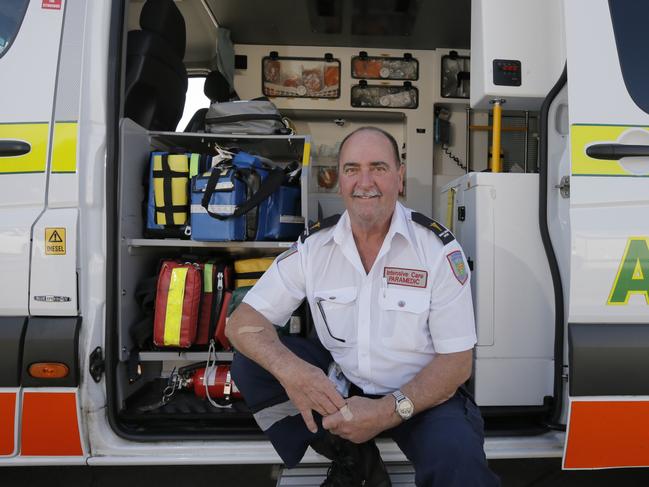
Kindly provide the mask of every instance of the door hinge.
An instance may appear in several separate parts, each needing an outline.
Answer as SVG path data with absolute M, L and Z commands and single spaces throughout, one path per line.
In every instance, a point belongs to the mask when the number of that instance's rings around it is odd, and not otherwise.
M 96 383 L 100 382 L 102 376 L 105 370 L 105 362 L 103 358 L 103 353 L 101 347 L 96 347 L 90 355 L 89 360 L 89 372 L 91 376 Z
M 560 193 L 563 198 L 569 198 L 570 196 L 570 176 L 563 176 L 560 181 L 560 184 L 556 185 L 555 184 L 555 188 L 560 190 Z

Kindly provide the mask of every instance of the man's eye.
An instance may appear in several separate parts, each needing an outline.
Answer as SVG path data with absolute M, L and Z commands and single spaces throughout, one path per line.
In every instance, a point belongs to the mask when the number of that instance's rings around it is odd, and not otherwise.
M 357 172 L 357 168 L 352 167 L 348 167 L 343 170 L 345 175 L 352 175 L 356 173 Z

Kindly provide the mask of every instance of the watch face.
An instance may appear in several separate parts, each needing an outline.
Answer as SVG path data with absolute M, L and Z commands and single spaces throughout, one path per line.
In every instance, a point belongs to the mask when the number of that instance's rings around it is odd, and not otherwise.
M 400 401 L 398 405 L 398 412 L 400 416 L 407 419 L 408 418 L 413 414 L 413 405 L 411 401 L 407 399 Z

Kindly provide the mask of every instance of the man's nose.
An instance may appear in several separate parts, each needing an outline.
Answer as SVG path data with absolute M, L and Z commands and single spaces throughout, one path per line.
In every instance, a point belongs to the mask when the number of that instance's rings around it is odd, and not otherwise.
M 361 187 L 369 187 L 374 185 L 373 173 L 372 172 L 369 168 L 363 168 L 360 172 L 358 183 Z

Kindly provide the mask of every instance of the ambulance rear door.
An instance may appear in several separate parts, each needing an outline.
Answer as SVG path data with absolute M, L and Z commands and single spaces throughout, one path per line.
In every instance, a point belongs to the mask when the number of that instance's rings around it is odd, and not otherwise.
M 648 30 L 649 3 L 635 0 L 573 0 L 565 2 L 570 130 L 571 172 L 570 184 L 571 262 L 570 304 L 568 322 L 569 370 L 569 399 L 568 426 L 564 456 L 564 469 L 580 469 L 649 466 L 649 451 L 646 440 L 649 435 L 649 265 L 649 87 Z
M 70 34 L 64 36 L 64 14 L 71 9 L 81 13 L 79 0 L 3 0 L 0 12 L 0 192 L 0 339 L 0 464 L 20 464 L 85 463 L 86 449 L 82 441 L 78 391 L 79 373 L 76 349 L 80 324 L 78 315 L 76 275 L 76 226 L 78 199 L 75 192 L 76 182 L 68 181 L 67 189 L 52 184 L 53 174 L 68 172 L 76 163 L 76 125 L 68 122 L 78 114 L 80 65 L 70 65 L 70 56 L 62 56 L 62 45 L 71 40 Z M 67 83 L 67 93 L 76 92 L 77 105 L 57 106 L 57 95 Z M 76 86 L 69 86 L 71 78 L 61 76 L 61 65 L 77 76 Z M 60 217 L 48 218 L 48 200 L 51 206 Z M 83 13 L 73 19 L 78 26 L 83 26 Z M 43 274 L 45 264 L 51 269 Z

